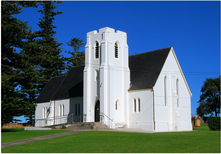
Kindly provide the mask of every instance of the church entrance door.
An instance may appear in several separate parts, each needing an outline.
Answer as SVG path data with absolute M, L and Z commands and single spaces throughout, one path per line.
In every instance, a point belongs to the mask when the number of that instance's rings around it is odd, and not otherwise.
M 100 114 L 99 116 L 100 112 L 100 102 L 99 99 L 96 103 L 95 108 L 95 122 L 100 122 Z

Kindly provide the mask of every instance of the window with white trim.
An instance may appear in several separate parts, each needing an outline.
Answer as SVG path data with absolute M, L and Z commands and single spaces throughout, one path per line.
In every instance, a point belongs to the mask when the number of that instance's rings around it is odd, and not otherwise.
M 64 103 L 62 106 L 62 116 L 64 116 Z
M 43 107 L 43 118 L 45 118 L 45 107 Z
M 115 110 L 117 110 L 117 108 L 118 102 L 116 100 L 115 106 Z
M 134 113 L 136 113 L 136 99 L 134 97 Z
M 95 59 L 98 59 L 99 57 L 99 44 L 96 40 L 95 47 Z
M 140 98 L 138 98 L 138 112 L 140 112 Z
M 115 58 L 118 58 L 118 43 L 116 41 L 115 46 Z

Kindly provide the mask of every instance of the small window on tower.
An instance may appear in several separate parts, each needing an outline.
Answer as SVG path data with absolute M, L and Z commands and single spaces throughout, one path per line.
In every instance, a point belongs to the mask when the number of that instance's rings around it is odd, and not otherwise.
M 98 59 L 99 57 L 99 44 L 96 40 L 95 54 L 95 58 Z
M 118 45 L 116 41 L 115 46 L 115 58 L 118 58 Z

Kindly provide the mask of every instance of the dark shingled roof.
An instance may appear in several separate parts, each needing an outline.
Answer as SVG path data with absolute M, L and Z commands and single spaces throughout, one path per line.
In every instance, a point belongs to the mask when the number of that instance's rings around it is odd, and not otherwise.
M 84 65 L 80 66 L 74 67 L 69 71 L 70 72 L 66 75 L 51 78 L 44 88 L 43 90 L 35 102 L 35 103 L 46 102 L 50 102 L 48 101 L 53 100 L 64 99 L 74 97 L 83 96 L 83 73 Z
M 167 47 L 169 48 L 165 48 L 148 52 L 133 55 L 129 56 L 129 62 L 130 74 L 131 86 L 129 90 L 134 90 L 152 88 L 155 84 L 160 73 L 171 48 L 172 47 Z M 80 66 L 74 67 L 69 71 L 70 72 L 66 75 L 51 78 L 44 88 L 44 89 L 41 93 L 38 98 L 35 102 L 37 103 L 44 102 L 50 102 L 48 101 L 53 100 L 64 99 L 74 97 L 83 96 L 83 75 L 84 65 Z
M 44 102 L 49 102 L 55 93 L 57 89 L 63 80 L 66 76 L 67 75 L 62 75 L 64 76 L 53 77 L 50 79 L 46 85 L 43 90 L 40 94 L 35 102 L 35 103 Z
M 129 90 L 134 90 L 151 88 L 154 87 L 154 86 L 161 71 L 167 57 L 171 48 L 172 47 L 167 47 L 169 48 L 165 48 L 148 52 L 137 54 L 129 56 L 129 62 L 130 74 L 131 86 Z

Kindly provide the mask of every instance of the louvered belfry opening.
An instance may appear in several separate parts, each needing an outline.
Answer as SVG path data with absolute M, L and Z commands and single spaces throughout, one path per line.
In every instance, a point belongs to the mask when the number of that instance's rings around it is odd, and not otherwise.
M 118 45 L 116 41 L 115 46 L 115 58 L 118 58 Z
M 95 57 L 96 59 L 99 58 L 99 44 L 100 43 L 96 42 L 95 53 Z

